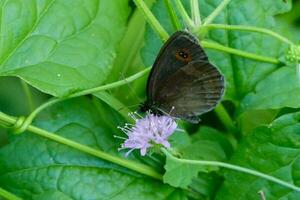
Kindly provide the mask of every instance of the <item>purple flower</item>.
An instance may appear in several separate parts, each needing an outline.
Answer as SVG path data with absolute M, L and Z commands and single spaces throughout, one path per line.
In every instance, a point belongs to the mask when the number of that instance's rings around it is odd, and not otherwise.
M 119 127 L 128 137 L 124 142 L 119 150 L 126 149 L 130 149 L 126 154 L 126 156 L 134 150 L 139 149 L 142 156 L 146 154 L 148 149 L 156 145 L 160 145 L 169 148 L 170 144 L 167 139 L 174 132 L 177 127 L 176 122 L 169 116 L 163 115 L 165 116 L 157 116 L 148 112 L 144 118 L 137 118 L 137 114 L 131 114 L 131 116 L 135 121 L 135 125 L 125 124 L 125 127 Z

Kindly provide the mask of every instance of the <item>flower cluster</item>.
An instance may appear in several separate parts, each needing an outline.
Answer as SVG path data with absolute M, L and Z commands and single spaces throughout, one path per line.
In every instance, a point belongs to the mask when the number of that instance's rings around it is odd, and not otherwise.
M 291 62 L 294 63 L 300 62 L 300 45 L 296 46 L 298 45 L 292 45 L 289 49 L 286 54 L 286 59 Z
M 134 150 L 139 149 L 142 156 L 146 154 L 148 149 L 156 145 L 160 145 L 169 148 L 170 144 L 168 141 L 168 137 L 174 132 L 177 127 L 176 122 L 169 116 L 163 115 L 165 116 L 159 116 L 149 113 L 147 113 L 145 117 L 141 118 L 135 114 L 131 114 L 131 116 L 135 121 L 135 125 L 125 124 L 125 127 L 119 127 L 128 137 L 124 142 L 119 150 L 126 149 L 130 149 L 126 154 L 126 156 Z

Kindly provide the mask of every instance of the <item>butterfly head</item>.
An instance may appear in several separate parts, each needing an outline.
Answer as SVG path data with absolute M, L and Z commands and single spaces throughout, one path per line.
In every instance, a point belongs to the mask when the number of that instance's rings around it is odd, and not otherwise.
M 140 105 L 139 110 L 140 112 L 144 113 L 149 112 L 155 115 L 159 115 L 157 116 L 163 115 L 163 112 L 159 109 L 159 105 L 158 105 L 155 103 L 150 101 L 146 101 Z

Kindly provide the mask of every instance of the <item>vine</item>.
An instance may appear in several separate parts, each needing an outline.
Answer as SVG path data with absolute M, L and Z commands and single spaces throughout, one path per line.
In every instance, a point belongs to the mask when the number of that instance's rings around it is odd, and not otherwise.
M 257 171 L 247 168 L 222 162 L 214 161 L 195 160 L 181 159 L 174 156 L 166 149 L 162 148 L 163 153 L 169 158 L 179 163 L 202 166 L 214 166 L 221 167 L 252 175 L 259 177 L 278 184 L 285 187 L 289 188 L 298 192 L 300 192 L 300 188 L 292 184 L 286 182 L 274 177 Z
M 26 129 L 27 130 L 33 133 L 42 137 L 47 138 L 51 140 L 68 146 L 78 150 L 102 159 L 119 165 L 138 172 L 142 174 L 146 175 L 155 179 L 162 180 L 162 176 L 149 166 L 139 163 L 134 162 L 127 159 L 125 159 L 115 156 L 109 154 L 104 152 L 73 141 L 50 132 L 39 128 L 32 125 L 28 125 Z M 15 118 L 7 115 L 1 112 L 0 113 L 0 125 L 4 126 L 8 128 L 14 125 L 19 121 Z
M 98 87 L 92 88 L 74 93 L 66 97 L 62 98 L 53 98 L 38 107 L 26 118 L 19 118 L 23 120 L 23 121 L 16 126 L 14 128 L 14 133 L 19 134 L 25 131 L 28 125 L 30 125 L 33 120 L 37 115 L 39 113 L 43 110 L 50 106 L 65 100 L 90 94 L 96 93 L 102 91 L 118 87 L 124 85 L 133 81 L 139 78 L 140 78 L 149 72 L 151 68 L 147 68 L 129 77 L 119 81 L 104 85 Z M 128 118 L 126 114 L 125 116 L 123 112 L 120 114 L 122 114 L 124 118 Z

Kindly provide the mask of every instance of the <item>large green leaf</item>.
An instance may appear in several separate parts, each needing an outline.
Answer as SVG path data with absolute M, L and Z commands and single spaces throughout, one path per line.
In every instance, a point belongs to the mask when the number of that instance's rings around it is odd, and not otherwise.
M 187 140 L 184 136 L 176 136 L 177 140 L 186 141 L 183 143 L 177 142 L 173 142 L 172 147 L 176 149 L 180 155 L 180 158 L 186 159 L 197 160 L 206 160 L 223 161 L 227 160 L 232 153 L 233 149 L 227 138 L 222 135 L 222 133 L 212 128 L 206 127 L 201 127 L 199 131 L 193 136 L 191 141 Z M 199 187 L 213 187 L 214 182 L 210 182 L 210 183 L 206 185 L 202 182 L 206 182 L 207 180 L 201 178 L 200 175 L 197 179 L 198 172 L 203 172 L 207 173 L 218 169 L 217 167 L 193 165 L 181 162 L 177 160 L 167 157 L 165 168 L 166 172 L 164 175 L 164 181 L 169 184 L 176 187 L 181 187 L 185 188 L 193 181 L 191 180 L 197 178 L 195 186 Z M 177 133 L 177 135 L 182 134 L 184 133 Z M 211 195 L 206 193 L 205 195 Z M 174 138 L 174 136 L 170 139 Z
M 240 100 L 248 93 L 252 91 L 257 83 L 276 68 L 276 65 L 256 61 L 212 50 L 206 50 L 209 56 L 210 61 L 216 65 L 222 72 L 225 76 L 227 89 L 225 99 Z M 279 13 L 287 11 L 291 5 L 281 0 L 268 0 L 264 1 L 256 0 L 232 0 L 220 15 L 215 19 L 214 23 L 245 25 L 253 25 L 266 28 L 275 29 L 276 25 L 272 16 Z M 217 30 L 209 31 L 208 38 L 216 42 L 226 46 L 258 54 L 277 58 L 281 55 L 286 46 L 275 39 L 261 34 L 245 32 Z M 146 43 L 142 53 L 144 61 L 147 65 L 153 64 L 155 58 L 162 44 L 157 35 L 148 27 L 145 39 Z M 152 11 L 163 26 L 170 34 L 175 31 L 172 27 L 167 11 L 162 1 L 163 0 L 159 0 L 153 7 Z M 203 19 L 207 16 L 220 4 L 221 0 L 199 0 L 201 13 Z M 189 12 L 189 0 L 182 0 Z
M 185 195 L 181 191 L 139 174 L 117 165 L 86 154 L 66 146 L 37 136 L 29 132 L 26 132 L 21 135 L 12 137 L 10 144 L 0 149 L 0 186 L 11 192 L 16 194 L 25 199 L 38 199 L 42 200 L 53 199 L 117 199 L 121 200 L 126 199 L 168 199 L 185 199 Z M 36 125 L 47 130 L 54 132 L 59 135 L 73 140 L 97 149 L 103 150 L 112 154 L 117 154 L 117 143 L 113 135 L 117 133 L 116 126 L 121 123 L 118 115 L 106 106 L 95 106 L 92 101 L 85 98 L 74 100 L 70 100 L 62 103 L 52 108 L 35 122 Z
M 112 67 L 118 45 L 123 35 L 127 18 L 129 13 L 128 0 L 116 0 L 112 1 L 100 0 L 47 0 L 43 1 L 35 0 L 9 0 L 0 2 L 1 10 L 0 59 L 0 75 L 5 76 L 10 75 L 20 77 L 25 80 L 30 84 L 47 93 L 57 96 L 62 96 L 72 92 L 85 89 L 99 85 L 105 80 Z
M 260 126 L 269 124 L 270 123 L 275 119 L 278 114 L 278 111 L 270 110 L 248 110 L 238 117 L 238 121 L 239 127 L 241 131 L 241 135 L 247 135 L 253 131 L 253 129 L 254 129 Z
M 276 120 L 268 126 L 256 128 L 239 146 L 233 157 L 231 162 L 238 165 L 254 169 L 279 178 L 287 182 L 300 186 L 300 125 L 300 113 L 287 114 L 281 117 Z M 257 177 L 236 172 L 226 170 L 225 177 L 225 181 L 220 191 L 218 192 L 217 199 L 223 200 L 232 199 L 238 200 L 251 199 L 259 199 L 257 192 L 261 190 L 265 193 L 266 199 L 271 200 L 283 199 L 296 200 L 300 198 L 300 193 L 278 185 Z
M 242 102 L 242 110 L 261 109 L 278 109 L 284 107 L 300 108 L 300 78 L 296 69 L 293 65 L 288 67 L 284 67 L 277 70 L 268 76 L 257 85 L 254 92 L 248 94 Z

